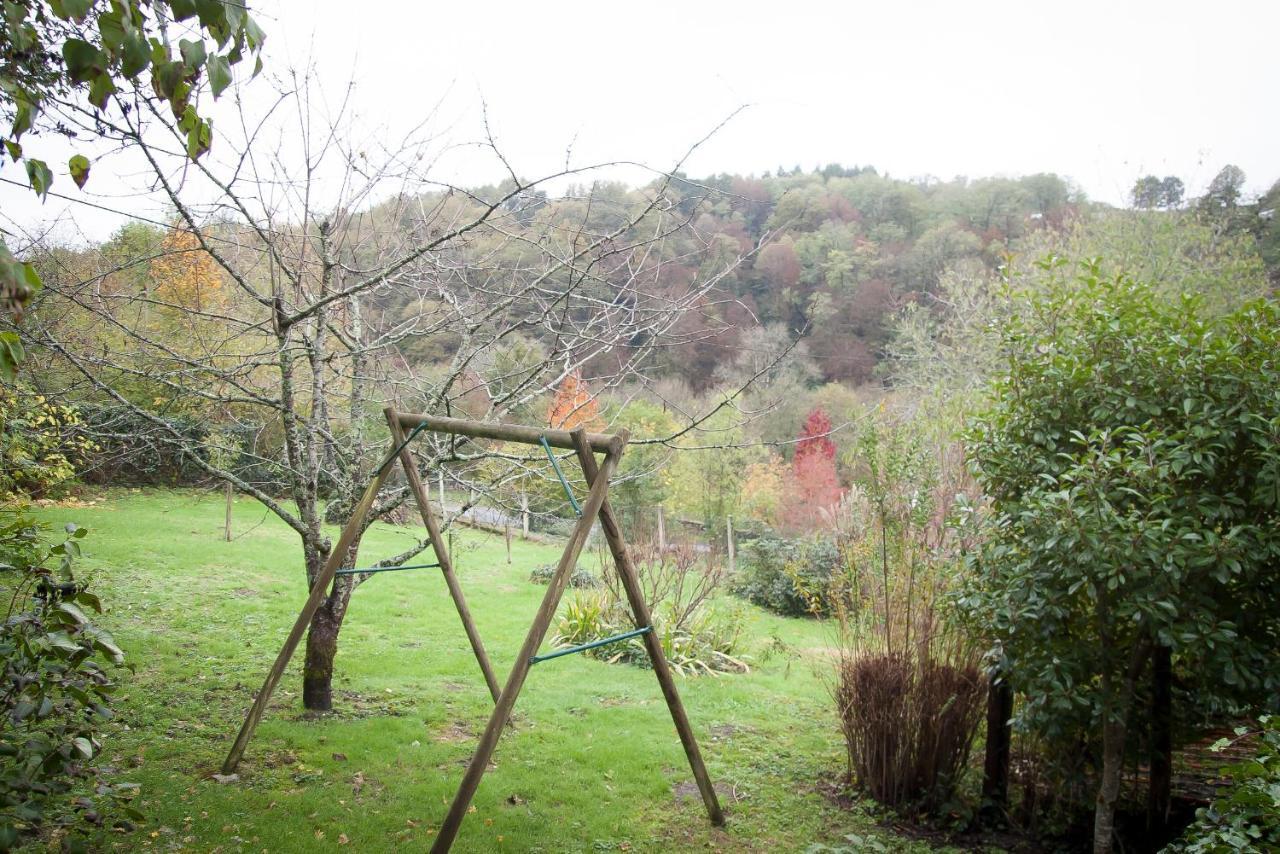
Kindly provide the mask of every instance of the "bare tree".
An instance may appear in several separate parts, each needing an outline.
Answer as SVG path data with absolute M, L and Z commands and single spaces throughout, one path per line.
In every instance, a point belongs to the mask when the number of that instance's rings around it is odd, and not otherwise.
M 257 499 L 298 534 L 308 585 L 314 582 L 333 545 L 322 529 L 325 503 L 349 509 L 386 446 L 381 406 L 492 419 L 517 417 L 571 373 L 584 372 L 598 393 L 635 379 L 655 351 L 683 343 L 676 324 L 684 314 L 717 299 L 717 283 L 741 258 L 710 275 L 690 275 L 707 249 L 689 226 L 692 214 L 676 205 L 671 176 L 681 164 L 637 192 L 590 182 L 601 167 L 566 169 L 538 180 L 525 180 L 509 165 L 490 134 L 478 143 L 506 173 L 498 187 L 470 191 L 433 180 L 432 164 L 441 144 L 422 127 L 389 142 L 365 131 L 343 101 L 330 108 L 311 75 L 297 74 L 257 115 L 241 106 L 238 133 L 219 130 L 219 149 L 195 164 L 185 156 L 181 128 L 157 105 L 139 99 L 123 105 L 116 123 L 65 104 L 65 116 L 143 160 L 148 180 L 176 212 L 165 239 L 151 251 L 121 259 L 102 254 L 45 253 L 45 287 L 22 330 L 54 391 L 107 402 L 148 430 L 151 442 L 178 450 L 205 474 Z M 339 631 L 359 575 L 340 575 L 309 628 L 302 695 L 307 709 L 328 710 Z M 473 496 L 538 469 L 538 459 L 498 447 L 436 442 L 420 457 L 426 469 L 448 460 L 471 465 Z M 215 431 L 201 443 L 165 417 L 176 410 L 197 414 L 221 428 L 278 435 L 278 447 L 256 442 L 230 453 L 209 453 L 226 433 Z M 392 512 L 407 498 L 403 483 L 380 493 L 373 518 Z M 269 476 L 251 478 L 224 460 L 248 453 Z M 577 181 L 580 189 L 551 200 L 543 188 L 550 181 Z M 403 561 L 427 546 L 425 539 L 388 561 Z M 359 539 L 343 560 L 354 567 Z

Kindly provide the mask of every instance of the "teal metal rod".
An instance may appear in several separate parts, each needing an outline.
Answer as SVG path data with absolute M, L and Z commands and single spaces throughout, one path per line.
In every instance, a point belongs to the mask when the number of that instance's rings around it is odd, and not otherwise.
M 582 511 L 572 491 L 559 466 L 553 451 L 545 436 L 542 436 L 540 440 L 552 465 L 555 472 L 561 483 L 565 493 L 577 516 L 582 517 Z
M 651 633 L 653 629 L 652 625 L 645 627 L 620 634 L 604 638 L 584 644 L 566 648 L 544 655 L 530 657 L 530 665 L 545 661 L 585 651 Z
M 371 573 L 418 569 L 440 567 L 439 563 L 432 563 L 428 564 L 389 566 L 378 566 L 363 568 L 340 569 L 334 574 L 339 575 L 373 574 Z

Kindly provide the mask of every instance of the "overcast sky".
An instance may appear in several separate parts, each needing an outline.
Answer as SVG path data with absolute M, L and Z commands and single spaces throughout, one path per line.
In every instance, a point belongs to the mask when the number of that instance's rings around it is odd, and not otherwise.
M 1280 66 L 1276 46 L 1280 9 L 1278 2 L 959 2 L 630 2 L 433 2 L 261 0 L 251 4 L 268 35 L 266 63 L 275 71 L 310 60 L 333 87 L 355 78 L 355 108 L 370 124 L 395 129 L 417 122 L 439 102 L 438 130 L 459 144 L 477 138 L 483 102 L 500 144 L 523 176 L 539 175 L 563 165 L 569 148 L 576 164 L 623 158 L 665 168 L 737 106 L 751 105 L 699 151 L 685 169 L 692 174 L 765 172 L 781 165 L 868 164 L 898 177 L 1016 175 L 1050 170 L 1073 178 L 1093 198 L 1120 204 L 1136 176 L 1176 174 L 1197 194 L 1225 162 L 1242 166 L 1255 193 L 1280 177 Z M 502 178 L 494 162 L 462 148 L 445 161 L 446 176 L 470 184 Z M 42 207 L 7 185 L 0 192 L 6 211 L 34 220 L 54 215 L 68 204 L 52 199 Z M 121 221 L 100 212 L 89 219 L 88 233 L 101 237 Z M 109 193 L 112 176 L 94 172 L 95 190 Z M 153 215 L 159 206 L 137 198 L 126 206 Z

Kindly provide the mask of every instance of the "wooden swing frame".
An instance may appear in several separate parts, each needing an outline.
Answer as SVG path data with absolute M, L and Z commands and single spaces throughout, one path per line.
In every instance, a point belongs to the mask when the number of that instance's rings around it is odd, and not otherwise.
M 389 407 L 384 410 L 394 447 L 370 482 L 313 585 L 310 594 L 253 703 L 221 770 L 225 774 L 234 773 L 281 677 L 312 618 L 340 572 L 352 575 L 354 571 L 340 569 L 379 492 L 399 459 L 441 571 L 495 705 L 484 732 L 431 848 L 432 852 L 447 852 L 451 847 L 531 667 L 538 662 L 593 646 L 585 646 L 542 657 L 536 655 L 562 598 L 592 526 L 599 519 L 637 628 L 607 641 L 641 637 L 713 826 L 723 826 L 724 817 L 664 654 L 627 545 L 607 497 L 608 486 L 628 442 L 628 431 L 606 434 L 534 428 L 397 412 Z M 500 688 L 463 595 L 409 445 L 423 431 L 533 445 L 574 451 L 589 489 L 577 521 L 504 686 Z M 597 464 L 595 453 L 604 453 L 603 464 Z

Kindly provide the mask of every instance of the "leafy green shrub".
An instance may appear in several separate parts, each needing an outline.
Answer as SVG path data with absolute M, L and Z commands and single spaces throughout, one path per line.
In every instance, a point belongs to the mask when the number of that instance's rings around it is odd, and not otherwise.
M 1272 852 L 1280 850 L 1280 716 L 1262 716 L 1257 755 L 1248 761 L 1225 769 L 1232 781 L 1227 791 L 1209 806 L 1198 810 L 1196 819 L 1180 840 L 1166 850 L 1196 854 L 1228 854 L 1232 852 Z M 1224 738 L 1213 746 L 1219 751 L 1228 744 Z M 1237 730 L 1242 737 L 1247 733 Z
M 38 497 L 75 477 L 78 463 L 95 447 L 89 439 L 76 433 L 75 429 L 81 420 L 76 408 L 55 403 L 25 384 L 11 385 L 0 383 L 0 497 L 19 495 Z
M 658 637 L 670 667 L 682 675 L 715 674 L 721 672 L 748 672 L 749 666 L 738 654 L 745 617 L 740 608 L 715 607 L 710 600 L 723 579 L 720 568 L 700 569 L 693 549 L 635 549 L 637 569 Z M 569 601 L 559 622 L 553 644 L 562 647 L 580 645 L 635 629 L 628 602 L 615 571 L 606 571 L 601 591 L 579 594 Z M 650 664 L 642 636 L 586 651 L 600 660 L 646 666 Z
M 132 818 L 142 817 L 125 803 L 135 794 L 136 786 L 98 781 L 93 763 L 99 752 L 101 725 L 112 716 L 109 699 L 115 687 L 110 669 L 123 666 L 124 655 L 108 633 L 93 623 L 85 609 L 101 612 L 100 600 L 74 581 L 70 571 L 86 529 L 67 525 L 65 541 L 52 547 L 41 544 L 41 527 L 22 510 L 8 511 L 0 532 L 0 561 L 14 589 L 9 612 L 0 628 L 0 714 L 5 722 L 0 734 L 0 851 L 13 847 L 22 836 L 49 820 L 68 825 L 77 818 L 96 824 L 104 820 L 98 806 L 89 796 L 76 797 L 69 809 L 53 799 L 75 789 L 94 793 L 119 806 Z M 56 559 L 61 565 L 56 573 L 45 566 Z
M 733 583 L 734 593 L 756 604 L 786 616 L 824 615 L 831 611 L 832 580 L 841 565 L 840 553 L 835 543 L 825 539 L 793 540 L 770 537 L 763 537 L 748 544 L 743 550 L 743 569 Z
M 589 570 L 576 566 L 570 578 L 569 586 L 578 589 L 595 589 L 602 586 L 601 580 Z M 530 573 L 529 582 L 535 584 L 548 585 L 554 575 L 556 568 L 554 564 L 546 564 L 534 568 Z

